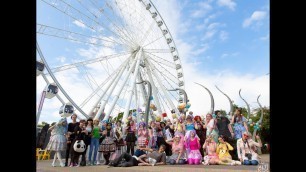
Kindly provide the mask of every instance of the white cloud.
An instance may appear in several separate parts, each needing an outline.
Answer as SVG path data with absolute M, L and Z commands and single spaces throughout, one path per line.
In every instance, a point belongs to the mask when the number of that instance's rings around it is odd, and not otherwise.
M 64 63 L 66 59 L 64 56 L 60 56 L 60 57 L 55 58 L 62 63 Z
M 219 38 L 222 40 L 220 41 L 224 41 L 228 39 L 228 32 L 224 31 L 221 31 L 219 35 Z
M 265 41 L 269 39 L 269 34 L 265 35 L 267 36 L 260 37 L 260 40 Z
M 77 20 L 74 20 L 73 23 L 79 27 L 84 28 L 86 28 L 86 26 L 81 22 Z
M 204 41 L 211 39 L 217 32 L 217 30 L 212 30 L 205 32 L 205 33 L 202 39 Z
M 223 53 L 221 57 L 221 58 L 225 58 L 229 56 L 227 53 Z
M 198 18 L 204 17 L 207 14 L 213 9 L 211 5 L 210 6 L 210 2 L 201 2 L 196 5 L 200 8 L 196 10 L 195 10 L 191 13 L 191 17 Z
M 194 51 L 192 51 L 192 54 L 196 56 L 198 56 L 198 55 L 203 53 L 207 50 L 209 49 L 209 45 L 207 44 L 205 44 L 200 47 L 202 48 L 197 49 Z
M 232 99 L 234 103 L 241 107 L 245 107 L 244 103 L 239 96 L 238 92 L 241 87 L 242 91 L 242 95 L 249 104 L 251 104 L 251 108 L 255 108 L 259 105 L 252 105 L 251 102 L 256 102 L 257 95 L 261 94 L 260 102 L 264 106 L 269 106 L 269 77 L 265 76 L 257 76 L 257 77 L 246 74 L 235 74 L 229 71 L 219 71 L 224 74 L 220 76 L 220 73 L 212 74 L 205 72 L 199 72 L 199 67 L 191 66 L 187 65 L 184 65 L 184 70 L 186 85 L 185 90 L 187 90 L 188 97 L 192 105 L 190 109 L 192 111 L 196 114 L 204 115 L 209 111 L 210 107 L 210 98 L 207 91 L 193 83 L 196 82 L 202 84 L 208 88 L 212 93 L 214 97 L 215 103 L 215 109 L 222 109 L 228 112 L 230 108 L 229 103 L 226 97 L 215 88 L 215 84 Z M 185 68 L 188 67 L 188 70 Z
M 234 52 L 236 53 L 224 53 L 221 55 L 221 59 L 227 58 L 230 57 L 235 57 L 239 55 L 241 53 L 238 52 Z
M 220 6 L 224 6 L 229 8 L 230 10 L 234 11 L 236 6 L 236 3 L 232 0 L 218 0 L 217 4 Z
M 251 15 L 252 16 L 244 20 L 243 25 L 242 25 L 244 28 L 249 27 L 252 23 L 261 21 L 262 20 L 267 16 L 267 12 L 263 11 L 256 11 Z

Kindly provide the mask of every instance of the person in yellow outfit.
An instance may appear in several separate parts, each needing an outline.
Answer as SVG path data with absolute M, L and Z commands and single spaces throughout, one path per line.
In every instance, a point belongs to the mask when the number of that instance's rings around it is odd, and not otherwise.
M 232 158 L 230 154 L 228 152 L 233 150 L 233 148 L 229 143 L 224 140 L 224 136 L 222 135 L 221 134 L 218 138 L 219 143 L 218 143 L 216 151 L 217 155 L 218 153 L 219 160 L 218 164 L 223 165 L 241 165 L 241 162 L 239 161 L 232 160 Z

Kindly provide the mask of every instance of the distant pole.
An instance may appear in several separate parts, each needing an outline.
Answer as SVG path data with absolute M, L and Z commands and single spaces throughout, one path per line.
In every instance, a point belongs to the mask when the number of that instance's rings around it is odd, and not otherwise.
M 145 80 L 144 81 L 136 83 L 136 84 L 140 84 L 144 83 L 148 85 L 148 90 L 149 94 L 148 92 L 149 95 L 147 99 L 148 99 L 147 102 L 147 104 L 145 114 L 145 121 L 147 128 L 148 126 L 148 119 L 149 115 L 150 103 L 151 99 L 150 98 L 152 95 L 152 87 L 149 81 Z

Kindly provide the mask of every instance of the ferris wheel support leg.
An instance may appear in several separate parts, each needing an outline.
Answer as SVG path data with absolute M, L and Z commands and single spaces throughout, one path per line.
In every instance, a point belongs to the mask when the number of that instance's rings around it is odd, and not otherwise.
M 114 98 L 114 99 L 110 107 L 106 113 L 105 114 L 105 118 L 104 116 L 103 120 L 108 120 L 109 117 L 119 97 L 119 96 L 123 89 L 130 75 L 133 70 L 133 69 L 135 66 L 137 61 L 135 59 L 129 70 L 128 74 L 127 74 L 125 79 L 124 80 L 124 81 L 121 86 L 114 95 L 115 95 Z M 116 86 L 115 84 L 114 87 Z M 101 106 L 102 108 L 102 105 Z
M 148 97 L 146 96 L 148 96 L 144 85 L 142 84 L 138 84 L 136 87 L 138 86 L 139 90 L 141 90 L 141 94 L 143 98 L 143 100 L 147 100 Z M 141 76 L 141 74 L 139 74 L 138 77 L 139 82 L 142 82 L 143 80 Z M 146 105 L 146 102 L 145 103 Z
M 167 91 L 166 90 L 166 89 L 162 83 L 159 77 L 156 73 L 155 67 L 152 64 L 151 66 L 151 61 L 150 63 L 149 59 L 146 59 L 147 67 L 148 65 L 151 69 L 152 73 L 156 79 L 158 83 L 161 87 L 161 89 L 169 104 L 172 109 L 175 109 L 176 114 L 179 114 L 179 111 L 178 110 L 173 103 L 170 98 Z M 171 120 L 172 123 L 173 121 L 173 119 L 171 115 L 170 114 Z
M 36 48 L 38 52 L 40 55 L 41 59 L 45 65 L 46 68 L 54 82 L 56 83 L 58 87 L 62 92 L 65 96 L 76 109 L 87 118 L 89 118 L 89 117 L 83 110 L 79 108 L 77 104 L 72 100 L 63 88 L 54 75 L 51 70 L 42 53 L 39 46 L 38 42 L 36 42 L 36 46 L 37 46 Z
M 142 58 L 142 49 L 140 49 L 137 54 L 136 59 L 136 64 L 135 68 L 134 73 L 131 79 L 132 84 L 130 85 L 132 85 L 128 91 L 128 100 L 126 104 L 125 109 L 123 116 L 123 118 L 121 119 L 125 120 L 128 116 L 130 106 L 132 97 L 133 95 L 133 91 L 136 85 L 136 81 L 139 70 L 140 59 Z
M 117 69 L 121 71 L 119 72 L 118 72 L 114 78 L 110 81 L 106 89 L 103 94 L 100 98 L 96 103 L 95 105 L 90 112 L 90 114 L 92 113 L 94 109 L 99 103 L 100 101 L 101 103 L 101 105 L 99 109 L 94 118 L 95 119 L 99 119 L 101 115 L 104 110 L 106 103 L 108 100 L 108 99 L 113 91 L 119 80 L 121 76 L 124 71 L 125 68 L 128 63 L 130 58 L 128 58 L 122 67 L 119 69 Z M 101 101 L 104 97 L 106 93 L 106 92 L 110 89 L 110 93 L 106 100 Z M 110 88 L 110 87 L 112 86 L 112 88 L 111 89 Z
M 160 103 L 159 98 L 158 98 L 156 89 L 155 84 L 153 84 L 153 80 L 152 75 L 149 69 L 147 72 L 148 74 L 149 82 L 152 83 L 151 86 L 152 84 L 152 90 L 154 98 L 154 102 L 156 103 L 157 107 L 158 114 L 160 115 L 162 114 L 161 106 Z M 162 121 L 163 119 L 163 117 L 161 116 Z
M 138 118 L 139 114 L 138 109 L 139 108 L 138 103 L 139 101 L 137 97 L 138 97 L 137 93 L 137 89 L 135 85 L 134 90 L 135 94 L 134 95 L 135 99 L 136 111 L 136 123 L 140 122 L 139 121 Z

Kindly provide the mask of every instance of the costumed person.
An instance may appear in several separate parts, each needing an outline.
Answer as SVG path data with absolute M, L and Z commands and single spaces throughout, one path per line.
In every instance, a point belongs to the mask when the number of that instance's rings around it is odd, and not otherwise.
M 165 128 L 165 132 L 166 140 L 172 140 L 174 136 L 174 128 L 170 120 L 171 119 L 167 119 Z
M 46 149 L 51 151 L 55 151 L 54 157 L 52 165 L 53 167 L 57 166 L 55 164 L 56 159 L 58 159 L 61 167 L 64 167 L 64 163 L 62 161 L 61 155 L 61 151 L 65 151 L 67 146 L 67 141 L 65 135 L 66 127 L 67 123 L 66 118 L 61 118 L 58 123 L 49 128 L 49 130 L 53 130 L 51 132 L 51 136 L 47 146 Z
M 200 164 L 202 160 L 202 156 L 199 149 L 201 148 L 200 142 L 198 137 L 196 137 L 196 133 L 195 130 L 190 130 L 190 132 L 188 132 L 187 138 L 185 144 L 186 150 L 188 150 L 187 154 L 188 160 L 188 164 L 196 164 L 196 165 Z
M 165 128 L 161 127 L 166 125 L 162 122 L 156 122 L 157 139 L 157 149 L 158 149 L 160 145 L 164 144 L 165 145 L 166 143 L 164 137 L 163 129 Z M 159 119 L 158 121 L 160 121 Z
M 170 140 L 170 139 L 166 141 L 167 143 L 168 144 L 172 146 L 172 154 L 169 158 L 169 161 L 171 165 L 180 164 L 185 164 L 186 160 L 185 153 L 185 149 L 184 144 L 183 144 L 180 142 L 181 138 L 181 136 L 177 134 L 174 138 Z
M 203 145 L 205 143 L 206 137 L 206 130 L 208 129 L 204 128 L 201 117 L 200 116 L 196 116 L 194 117 L 195 125 L 195 130 L 197 135 L 200 139 L 200 145 Z M 201 146 L 200 150 L 202 157 L 203 159 L 204 157 L 204 150 L 202 146 Z
M 100 135 L 102 134 L 102 130 L 99 126 L 99 120 L 97 119 L 96 118 L 93 122 L 93 126 L 91 134 L 91 142 L 89 152 L 88 158 L 89 162 L 89 165 L 94 165 L 94 164 L 97 159 L 96 160 L 98 151 L 100 145 L 99 143 Z M 92 157 L 92 152 L 93 154 L 93 160 Z M 98 162 L 97 160 L 96 165 Z
M 79 125 L 79 122 L 76 121 L 77 117 L 77 116 L 78 115 L 75 114 L 71 115 L 71 117 L 72 123 L 71 121 L 68 125 L 67 136 L 66 134 L 67 142 L 67 147 L 65 157 L 65 166 L 69 166 L 68 165 L 68 159 L 70 155 L 70 151 L 72 146 L 72 143 L 75 138 L 75 136 L 74 131 L 75 127 Z M 71 160 L 70 158 L 70 162 L 69 164 L 71 164 Z
M 242 138 L 237 140 L 237 146 L 238 156 L 241 162 L 243 162 L 243 165 L 258 165 L 260 157 L 258 155 L 254 150 L 256 150 L 256 147 L 262 147 L 262 143 L 260 138 L 257 134 L 256 138 L 258 142 L 258 143 L 251 139 L 251 135 L 250 133 L 245 131 Z M 241 149 L 241 153 L 240 151 Z
M 121 147 L 125 145 L 124 143 L 123 136 L 123 130 L 121 125 L 121 121 L 117 121 L 116 126 L 114 129 L 115 136 L 116 142 L 117 150 L 121 150 Z
M 85 135 L 89 134 L 88 133 L 88 132 L 85 128 L 85 120 L 80 120 L 79 125 L 75 127 L 74 132 L 75 138 L 72 143 L 72 145 L 70 149 L 71 159 L 71 163 L 69 167 L 79 166 L 78 160 L 81 154 L 84 158 L 85 156 L 85 151 L 86 147 L 85 142 Z M 81 160 L 84 161 L 85 158 Z
M 128 118 L 129 122 L 128 120 L 127 125 L 125 128 L 127 134 L 125 139 L 127 146 L 127 153 L 131 153 L 129 154 L 134 155 L 134 149 L 135 143 L 137 139 L 135 134 L 136 130 L 136 125 L 132 119 L 132 118 L 130 115 Z
M 207 136 L 213 136 L 214 142 L 217 143 L 218 141 L 218 129 L 216 125 L 215 118 L 214 120 L 211 114 L 207 114 L 206 117 L 206 121 L 205 126 L 207 130 L 206 135 Z
M 219 158 L 217 153 L 216 152 L 217 145 L 212 136 L 210 135 L 208 135 L 206 140 L 203 146 L 203 148 L 206 152 L 207 155 L 204 157 L 204 161 L 203 164 L 206 165 L 217 165 L 219 161 Z
M 233 117 L 231 122 L 232 122 L 233 125 L 234 123 L 234 127 L 235 139 L 239 139 L 242 138 L 242 133 L 246 131 L 247 133 L 248 131 L 248 127 L 246 123 L 247 122 L 246 118 L 242 115 L 242 110 L 243 109 L 239 108 L 237 109 L 236 109 L 234 117 Z
M 103 131 L 102 136 L 102 142 L 100 146 L 99 152 L 102 152 L 104 157 L 105 161 L 104 165 L 108 165 L 109 164 L 109 160 L 111 152 L 115 152 L 116 150 L 116 143 L 113 141 L 115 140 L 113 131 L 112 130 L 112 124 L 108 122 L 106 125 L 106 130 Z M 99 161 L 99 157 L 98 155 L 98 159 Z
M 219 141 L 218 145 L 217 146 L 216 153 L 217 153 L 220 160 L 218 163 L 220 165 L 241 165 L 241 162 L 239 161 L 232 160 L 232 158 L 230 154 L 229 155 L 229 151 L 233 151 L 233 147 L 227 142 L 225 141 L 225 137 L 222 135 L 220 135 L 218 139 Z
M 85 157 L 89 146 L 91 145 L 91 140 L 93 125 L 93 120 L 92 118 L 88 118 L 85 124 L 85 128 L 87 131 L 88 132 L 86 136 L 85 134 L 85 142 L 86 148 L 84 154 Z M 82 162 L 81 160 L 80 166 L 86 166 L 86 158 L 82 156 Z
M 195 124 L 194 123 L 191 115 L 188 115 L 186 119 L 185 127 L 186 131 L 185 136 L 185 141 L 187 137 L 188 136 L 190 131 L 195 131 Z M 198 139 L 200 138 L 196 135 L 196 136 Z
M 182 117 L 178 117 L 180 118 L 174 123 L 176 123 L 175 127 L 174 131 L 175 129 L 175 135 L 177 135 L 177 134 L 181 136 L 181 138 L 180 142 L 182 142 L 183 144 L 184 140 L 185 129 L 185 125 L 183 123 L 183 119 Z
M 219 133 L 219 135 L 223 135 L 225 139 L 228 143 L 234 147 L 234 150 L 230 152 L 232 159 L 233 159 L 237 160 L 238 158 L 236 148 L 236 142 L 234 134 L 234 131 L 232 127 L 228 118 L 218 110 L 216 110 L 215 113 L 217 116 L 216 121 L 217 119 L 217 126 Z
M 140 122 L 138 127 L 137 134 L 138 138 L 137 139 L 138 147 L 141 148 L 146 148 L 148 140 L 148 131 L 147 131 L 145 122 Z
M 152 122 L 151 120 L 150 125 L 148 128 L 149 134 L 149 139 L 150 137 L 149 142 L 149 148 L 155 149 L 157 146 L 157 133 L 156 124 L 153 120 Z

